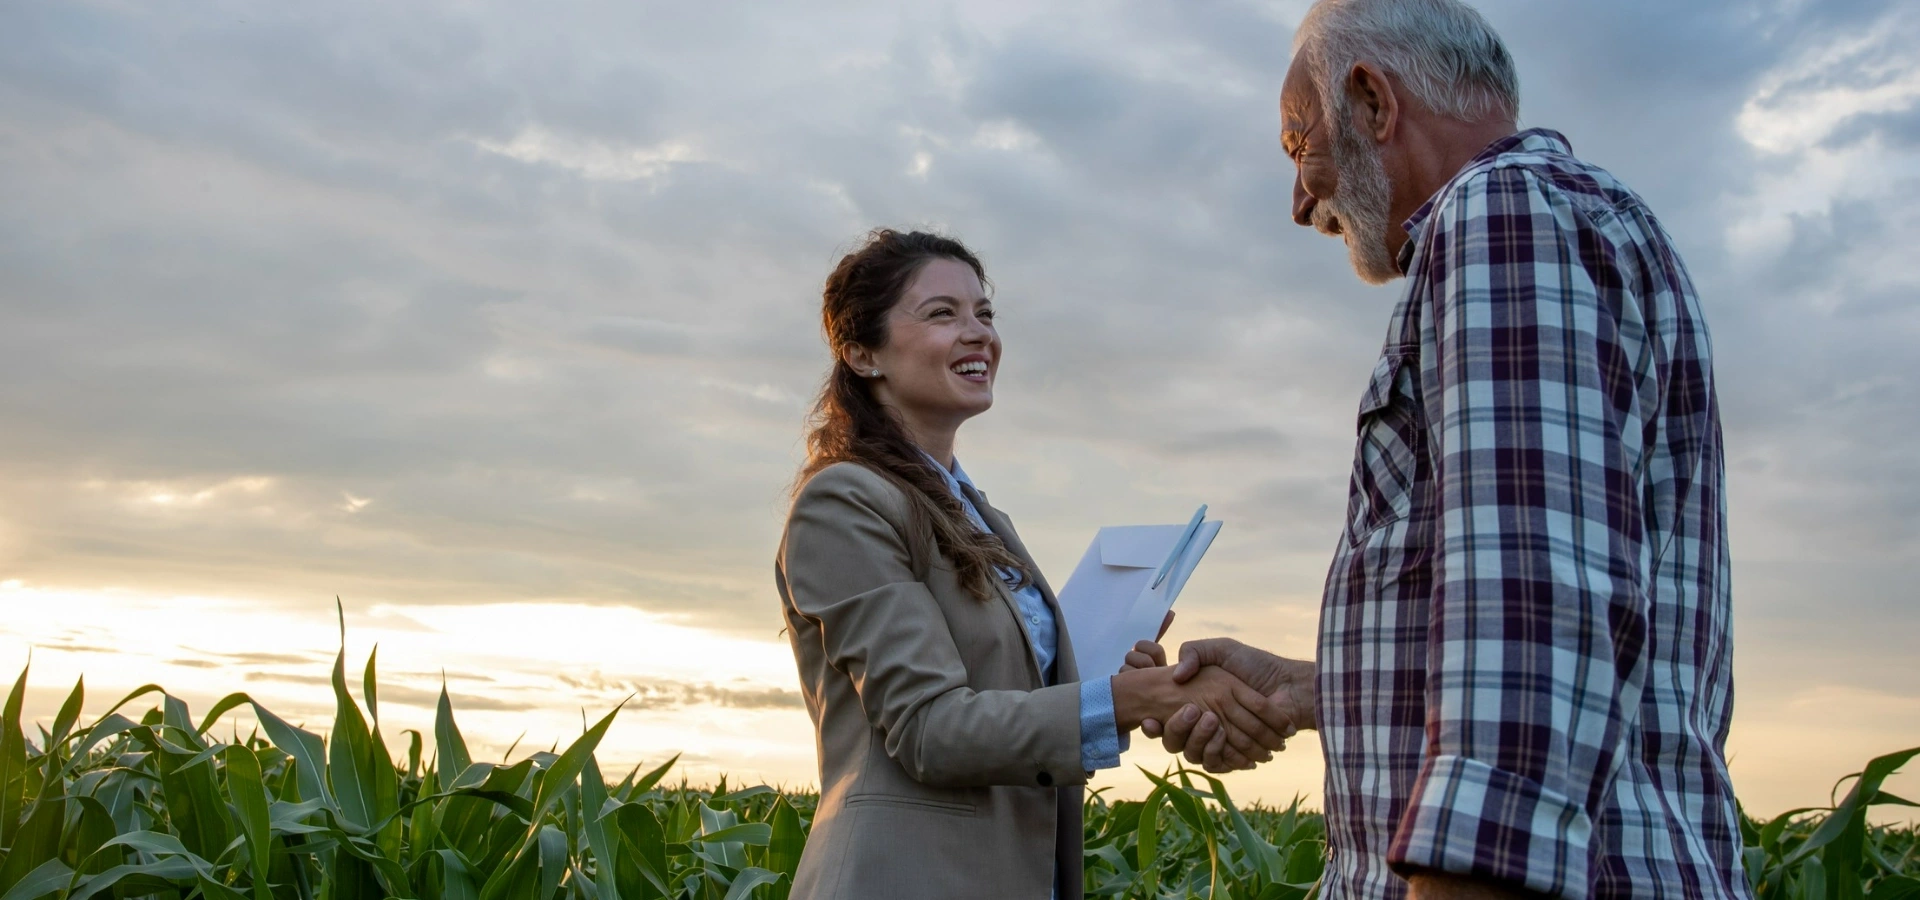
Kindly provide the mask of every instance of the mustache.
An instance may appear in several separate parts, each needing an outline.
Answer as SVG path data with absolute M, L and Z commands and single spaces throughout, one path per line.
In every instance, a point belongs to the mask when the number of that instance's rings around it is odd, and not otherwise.
M 1324 236 L 1343 236 L 1346 229 L 1335 203 L 1332 198 L 1317 203 L 1310 216 L 1311 225 Z

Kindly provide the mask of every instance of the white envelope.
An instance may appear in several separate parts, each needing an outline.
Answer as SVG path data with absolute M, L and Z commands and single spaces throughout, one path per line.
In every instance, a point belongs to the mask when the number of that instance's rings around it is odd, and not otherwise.
M 1188 525 L 1112 526 L 1101 528 L 1058 597 L 1083 680 L 1117 673 L 1136 641 L 1155 639 L 1164 617 L 1222 526 L 1220 521 L 1203 522 L 1189 545 L 1157 588 L 1151 583 L 1187 530 Z

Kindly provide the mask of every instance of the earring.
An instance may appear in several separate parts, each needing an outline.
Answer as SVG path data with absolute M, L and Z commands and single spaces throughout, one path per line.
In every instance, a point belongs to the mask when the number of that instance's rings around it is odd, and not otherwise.
M 870 371 L 870 377 L 877 378 L 881 376 L 880 370 L 876 368 Z

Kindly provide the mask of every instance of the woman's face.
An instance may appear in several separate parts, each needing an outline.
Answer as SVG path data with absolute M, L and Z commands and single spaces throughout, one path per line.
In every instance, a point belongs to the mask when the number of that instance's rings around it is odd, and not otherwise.
M 992 305 L 971 266 L 944 257 L 924 264 L 889 313 L 887 344 L 871 354 L 871 368 L 883 373 L 874 385 L 881 403 L 898 409 L 913 429 L 950 429 L 990 408 L 1001 348 Z

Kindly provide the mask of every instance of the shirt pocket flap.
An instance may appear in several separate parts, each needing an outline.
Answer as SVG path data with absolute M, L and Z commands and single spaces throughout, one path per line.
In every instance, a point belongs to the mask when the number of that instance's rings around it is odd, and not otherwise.
M 1391 404 L 1395 384 L 1401 369 L 1408 359 L 1407 354 L 1395 351 L 1384 355 L 1377 363 L 1361 401 L 1357 419 L 1357 430 L 1364 431 L 1368 417 Z

